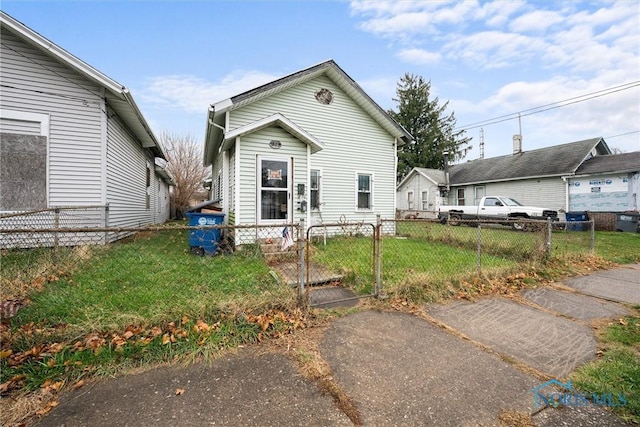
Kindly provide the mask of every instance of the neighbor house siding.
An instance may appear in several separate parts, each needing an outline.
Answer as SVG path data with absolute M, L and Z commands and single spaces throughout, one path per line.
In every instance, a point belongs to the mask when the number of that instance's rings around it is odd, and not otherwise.
M 499 195 L 513 198 L 524 205 L 542 207 L 557 210 L 565 209 L 566 201 L 566 183 L 559 177 L 519 180 L 462 186 L 453 186 L 448 199 L 448 204 L 452 205 L 456 205 L 456 189 L 461 188 L 465 188 L 465 205 L 474 205 L 474 188 L 481 186 L 485 186 L 485 195 L 491 196 L 495 195 Z
M 49 175 L 48 206 L 96 205 L 102 202 L 101 181 L 101 133 L 102 101 L 100 95 L 100 88 L 64 65 L 60 64 L 38 50 L 21 41 L 8 31 L 3 28 L 1 51 L 2 109 L 33 113 L 46 114 L 50 116 L 48 157 Z M 34 131 L 22 128 L 28 133 Z
M 335 222 L 341 220 L 374 222 L 376 212 L 387 218 L 394 218 L 395 194 L 395 140 L 374 120 L 368 115 L 347 95 L 327 77 L 322 76 L 253 103 L 230 113 L 230 129 L 235 128 L 279 112 L 320 140 L 324 145 L 324 149 L 312 154 L 310 167 L 322 169 L 323 199 L 322 216 L 323 222 Z M 374 205 L 372 211 L 357 211 L 355 198 L 356 190 L 356 181 L 354 175 L 355 170 L 371 172 L 374 176 Z M 315 94 L 320 88 L 329 89 L 334 95 L 332 104 L 325 105 L 316 101 Z
M 109 118 L 107 136 L 108 140 L 107 155 L 107 201 L 109 205 L 109 225 L 115 227 L 135 227 L 148 225 L 152 223 L 157 191 L 157 181 L 154 177 L 154 159 L 145 152 L 139 144 L 137 144 L 125 126 L 115 115 Z M 150 202 L 149 208 L 146 207 L 147 188 L 146 183 L 147 168 L 151 168 L 151 187 L 149 188 Z

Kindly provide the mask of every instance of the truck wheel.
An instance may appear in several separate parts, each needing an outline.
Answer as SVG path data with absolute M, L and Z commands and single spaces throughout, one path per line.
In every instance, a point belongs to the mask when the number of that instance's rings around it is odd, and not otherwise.
M 460 224 L 461 217 L 459 215 L 455 215 L 451 214 L 448 221 L 450 225 L 455 226 L 461 225 Z
M 527 229 L 527 225 L 526 222 L 522 221 L 519 221 L 519 219 L 515 219 L 513 223 L 512 224 L 512 229 L 518 231 L 524 231 Z

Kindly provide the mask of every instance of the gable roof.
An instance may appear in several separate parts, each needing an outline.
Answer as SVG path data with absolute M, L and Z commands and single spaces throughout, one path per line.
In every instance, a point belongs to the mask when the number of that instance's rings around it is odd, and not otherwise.
M 222 142 L 222 150 L 227 149 L 236 138 L 270 126 L 275 124 L 291 134 L 304 143 L 311 146 L 311 152 L 314 153 L 324 148 L 323 143 L 315 137 L 286 117 L 280 113 L 277 113 L 272 115 L 240 127 L 226 133 Z
M 412 177 L 417 174 L 421 175 L 432 182 L 438 186 L 446 186 L 445 172 L 441 170 L 437 169 L 424 168 L 414 167 L 401 181 L 397 186 L 398 189 L 403 185 Z
M 461 185 L 532 178 L 573 175 L 583 162 L 595 155 L 603 155 L 612 154 L 603 137 L 599 137 L 580 141 L 508 155 L 485 159 L 474 160 L 469 162 L 450 166 L 450 181 L 452 185 Z
M 595 156 L 585 161 L 576 171 L 576 175 L 603 173 L 617 173 L 640 172 L 640 151 L 636 151 L 636 152 L 608 155 Z
M 123 86 L 36 32 L 4 12 L 0 10 L 0 22 L 3 28 L 7 29 L 21 39 L 77 72 L 96 84 L 106 89 L 105 96 L 108 103 L 111 107 L 122 119 L 140 141 L 143 147 L 151 150 L 155 157 L 166 159 L 165 154 L 160 143 L 155 136 L 135 102 L 128 88 Z
M 384 129 L 391 135 L 399 139 L 401 143 L 408 143 L 414 138 L 374 101 L 370 98 L 354 80 L 350 77 L 332 60 L 329 60 L 316 65 L 291 74 L 266 84 L 211 105 L 209 109 L 205 141 L 204 163 L 207 165 L 211 163 L 224 139 L 224 113 L 232 111 L 259 100 L 323 75 L 327 76 L 349 96 Z

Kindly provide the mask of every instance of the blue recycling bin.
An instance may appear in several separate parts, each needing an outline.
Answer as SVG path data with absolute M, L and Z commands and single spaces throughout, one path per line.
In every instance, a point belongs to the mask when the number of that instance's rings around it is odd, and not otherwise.
M 587 228 L 588 215 L 587 212 L 567 212 L 566 215 L 567 226 L 567 230 L 574 231 L 585 231 Z
M 221 229 L 198 229 L 196 230 L 189 230 L 189 244 L 192 253 L 203 255 L 215 255 L 218 249 L 221 238 Z M 194 227 L 202 227 L 219 225 L 223 223 L 225 215 L 221 213 L 186 212 L 185 215 L 189 222 L 189 226 Z

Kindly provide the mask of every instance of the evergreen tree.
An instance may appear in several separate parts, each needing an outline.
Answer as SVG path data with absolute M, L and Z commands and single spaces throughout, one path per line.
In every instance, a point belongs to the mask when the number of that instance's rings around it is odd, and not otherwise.
M 445 111 L 448 105 L 448 101 L 440 106 L 438 97 L 430 101 L 431 81 L 425 81 L 422 77 L 407 73 L 398 82 L 396 92 L 397 98 L 392 99 L 398 103 L 398 112 L 392 110 L 388 113 L 415 138 L 414 142 L 399 147 L 397 177 L 398 181 L 408 174 L 413 167 L 418 167 L 440 169 L 444 169 L 444 151 L 448 152 L 449 162 L 454 162 L 463 158 L 472 147 L 469 142 L 472 138 L 464 136 L 465 130 L 454 131 L 456 120 L 453 112 L 446 116 Z

